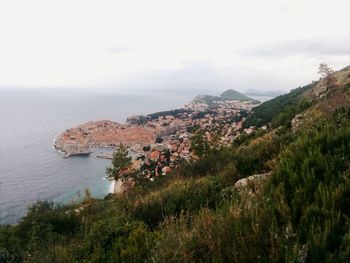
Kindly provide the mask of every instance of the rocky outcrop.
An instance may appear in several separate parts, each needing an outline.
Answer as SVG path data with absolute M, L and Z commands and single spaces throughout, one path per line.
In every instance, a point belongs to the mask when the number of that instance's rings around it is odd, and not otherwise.
M 293 118 L 291 122 L 292 130 L 293 132 L 297 130 L 300 126 L 302 122 L 304 116 L 302 115 L 304 114 L 296 114 L 294 118 Z
M 270 171 L 269 173 L 259 174 L 252 175 L 242 179 L 238 180 L 234 185 L 234 189 L 239 190 L 237 191 L 242 191 L 246 190 L 250 192 L 251 193 L 255 193 L 258 189 L 261 184 L 262 183 L 267 180 L 267 179 L 271 173 Z

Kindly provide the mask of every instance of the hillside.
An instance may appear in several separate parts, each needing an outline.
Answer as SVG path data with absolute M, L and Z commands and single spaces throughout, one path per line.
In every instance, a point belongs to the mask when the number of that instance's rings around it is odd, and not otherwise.
M 290 93 L 279 96 L 263 103 L 259 105 L 253 109 L 253 114 L 245 121 L 244 126 L 246 127 L 255 126 L 260 127 L 266 125 L 272 121 L 272 119 L 282 112 L 293 106 L 296 107 L 299 103 L 303 101 L 303 97 L 302 94 L 313 87 L 316 84 L 312 84 L 292 90 Z
M 305 110 L 313 105 L 315 108 L 319 107 L 319 111 L 325 112 L 328 106 L 331 113 L 338 107 L 347 105 L 348 101 L 348 93 L 341 89 L 331 90 L 327 89 L 325 82 L 321 80 L 293 90 L 287 94 L 281 95 L 275 98 L 265 102 L 259 105 L 253 109 L 253 113 L 248 117 L 244 124 L 245 127 L 255 126 L 260 127 L 268 124 L 272 122 L 272 125 L 284 124 L 292 119 L 297 114 Z M 337 79 L 340 87 L 344 87 L 350 84 L 350 67 L 347 67 L 335 73 Z M 332 101 L 332 105 L 327 106 L 326 104 L 330 103 Z
M 248 101 L 255 101 L 254 99 L 250 98 L 247 96 L 235 90 L 231 89 L 224 91 L 220 96 L 222 99 L 227 100 L 231 100 Z
M 109 195 L 102 199 L 95 199 L 87 192 L 82 202 L 56 206 L 47 202 L 41 202 L 30 208 L 27 214 L 16 226 L 0 226 L 0 262 L 349 262 L 350 248 L 350 71 L 349 67 L 333 74 L 331 83 L 325 78 L 257 106 L 246 120 L 246 125 L 255 127 L 251 133 L 243 133 L 236 137 L 232 144 L 217 145 L 215 141 L 205 141 L 203 135 L 208 131 L 200 130 L 191 138 L 193 150 L 201 157 L 191 162 L 184 161 L 171 174 L 157 177 L 151 182 L 134 174 L 135 186 L 122 196 Z
M 195 97 L 192 101 L 192 102 L 199 103 L 205 103 L 209 105 L 210 106 L 215 106 L 216 103 L 225 101 L 234 100 L 240 101 L 243 102 L 251 102 L 256 104 L 260 102 L 251 98 L 235 90 L 231 89 L 228 90 L 224 91 L 220 96 L 206 95 L 199 95 Z

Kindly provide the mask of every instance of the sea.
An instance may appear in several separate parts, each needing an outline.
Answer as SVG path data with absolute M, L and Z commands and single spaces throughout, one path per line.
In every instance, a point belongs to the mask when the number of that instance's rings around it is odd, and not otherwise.
M 144 114 L 178 108 L 190 100 L 193 94 L 171 92 L 163 93 L 158 91 L 148 92 L 115 92 L 109 91 L 61 89 L 53 90 L 47 89 L 0 89 L 0 224 L 14 224 L 26 213 L 27 207 L 38 201 L 45 201 L 65 203 L 78 200 L 83 196 L 85 189 L 89 189 L 93 196 L 101 198 L 108 194 L 112 182 L 105 180 L 105 170 L 110 164 L 109 160 L 96 158 L 99 149 L 89 156 L 75 156 L 63 159 L 63 155 L 53 148 L 53 141 L 61 133 L 67 129 L 92 120 L 111 120 L 124 123 L 128 116 L 135 114 Z
M 95 198 L 102 198 L 110 192 L 112 182 L 105 179 L 105 169 L 110 165 L 110 161 L 95 157 L 100 152 L 99 148 L 89 156 L 75 156 L 66 158 L 53 147 L 54 138 L 67 129 L 89 121 L 98 120 L 110 120 L 124 123 L 127 117 L 133 115 L 150 113 L 178 108 L 188 102 L 199 92 L 197 91 L 131 91 L 118 92 L 114 91 L 101 91 L 93 89 L 84 90 L 74 89 L 39 89 L 1 88 L 0 93 L 0 224 L 13 224 L 18 222 L 26 213 L 28 207 L 39 201 L 47 201 L 55 203 L 67 203 L 80 200 L 87 188 Z

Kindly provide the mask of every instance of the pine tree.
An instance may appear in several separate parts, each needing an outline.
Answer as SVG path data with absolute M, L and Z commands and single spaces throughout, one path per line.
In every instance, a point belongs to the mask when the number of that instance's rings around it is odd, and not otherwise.
M 127 173 L 129 166 L 130 168 L 132 158 L 128 156 L 128 152 L 126 147 L 122 144 L 120 144 L 116 152 L 113 154 L 112 165 L 106 169 L 106 173 L 108 177 L 113 178 L 116 180 L 120 179 L 120 178 L 124 179 L 127 177 Z

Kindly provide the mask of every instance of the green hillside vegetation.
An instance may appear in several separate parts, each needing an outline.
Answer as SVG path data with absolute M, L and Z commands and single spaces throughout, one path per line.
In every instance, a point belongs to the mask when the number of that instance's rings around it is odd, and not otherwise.
M 273 119 L 278 117 L 281 113 L 281 118 L 290 119 L 290 117 L 293 117 L 298 113 L 306 109 L 311 104 L 308 100 L 301 95 L 308 90 L 313 88 L 317 84 L 312 84 L 292 90 L 290 93 L 282 95 L 265 102 L 258 106 L 253 109 L 253 113 L 248 117 L 243 126 L 247 128 L 253 126 L 261 127 L 261 126 L 269 124 Z
M 257 102 L 257 101 L 235 90 L 231 89 L 227 90 L 220 95 L 221 98 L 225 100 L 235 100 L 246 101 L 250 101 Z
M 314 82 L 308 85 L 292 90 L 290 93 L 279 96 L 263 103 L 254 108 L 252 113 L 244 123 L 244 128 L 247 128 L 251 126 L 261 127 L 261 126 L 270 124 L 274 127 L 281 125 L 289 125 L 294 116 L 299 113 L 302 113 L 316 104 L 316 115 L 319 111 L 324 115 L 331 116 L 334 109 L 348 105 L 349 101 L 346 100 L 347 88 L 350 82 L 350 66 L 347 67 L 337 72 L 335 72 L 325 64 L 320 64 L 320 73 L 323 78 L 321 81 Z
M 153 113 L 146 115 L 150 120 L 158 119 L 158 117 L 163 116 L 171 115 L 174 116 L 178 116 L 180 114 L 188 112 L 187 113 L 191 112 L 190 111 L 185 109 L 176 109 L 174 110 L 164 111 Z
M 193 102 L 203 102 L 209 105 L 210 106 L 215 106 L 216 102 L 221 101 L 230 100 L 249 101 L 253 102 L 254 103 L 259 103 L 259 101 L 253 99 L 235 90 L 231 89 L 224 91 L 220 96 L 206 95 L 199 95 L 195 97 L 192 101 Z
M 350 249 L 350 97 L 349 81 L 330 91 L 321 98 L 308 101 L 308 106 L 303 106 L 302 95 L 312 87 L 305 87 L 266 104 L 274 111 L 266 115 L 271 121 L 278 116 L 287 112 L 288 116 L 266 130 L 258 130 L 247 136 L 243 136 L 233 144 L 220 148 L 212 148 L 195 137 L 196 151 L 201 151 L 201 157 L 197 162 L 184 163 L 170 175 L 157 178 L 154 182 L 137 181 L 136 186 L 125 196 L 108 195 L 103 199 L 93 199 L 87 191 L 82 202 L 65 205 L 55 205 L 45 202 L 38 203 L 29 209 L 27 214 L 17 225 L 0 227 L 0 262 L 318 262 L 349 262 Z M 289 120 L 297 111 L 306 114 L 318 114 L 316 118 L 308 118 L 295 130 Z M 234 187 L 237 181 L 253 174 L 266 174 L 266 181 L 251 181 L 243 188 Z M 340 97 L 347 103 L 323 111 L 323 105 Z M 261 109 L 268 109 L 266 105 Z

